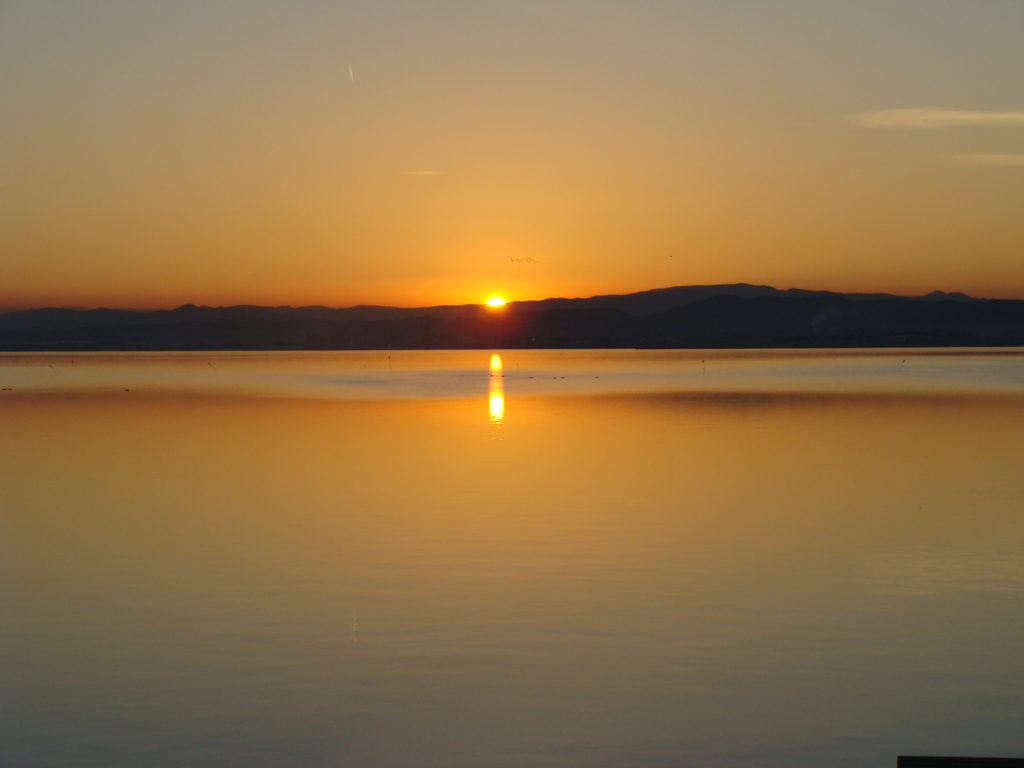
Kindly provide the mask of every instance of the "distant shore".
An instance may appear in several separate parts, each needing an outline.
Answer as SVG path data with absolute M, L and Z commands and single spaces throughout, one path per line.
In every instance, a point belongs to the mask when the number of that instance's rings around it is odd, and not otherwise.
M 187 305 L 171 310 L 149 311 L 47 308 L 0 314 L 0 351 L 102 351 L 448 349 L 501 348 L 770 348 L 983 347 L 1024 345 L 1024 301 L 984 299 L 937 292 L 916 298 L 882 294 L 846 294 L 737 284 L 718 286 L 684 286 L 620 295 L 510 303 L 499 309 L 475 305 L 406 308 L 363 306 L 337 309 L 324 307 L 206 307 Z

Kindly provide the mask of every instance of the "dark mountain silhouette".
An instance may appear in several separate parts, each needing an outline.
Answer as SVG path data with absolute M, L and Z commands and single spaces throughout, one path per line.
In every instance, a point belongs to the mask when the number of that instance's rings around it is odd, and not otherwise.
M 324 307 L 199 306 L 187 304 L 172 310 L 40 309 L 0 314 L 0 349 L 10 351 L 49 350 L 191 350 L 581 347 L 756 347 L 993 346 L 1024 346 L 1024 301 L 977 299 L 958 293 L 936 291 L 918 298 L 881 293 L 853 294 L 738 284 L 663 288 L 630 294 L 514 302 L 498 312 L 479 305 L 402 308 L 365 305 L 339 309 Z

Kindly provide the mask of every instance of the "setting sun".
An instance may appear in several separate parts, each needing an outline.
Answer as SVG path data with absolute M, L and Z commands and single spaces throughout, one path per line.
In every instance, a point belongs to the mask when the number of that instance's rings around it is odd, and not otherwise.
M 493 308 L 499 308 L 505 306 L 507 302 L 504 298 L 497 296 L 486 299 L 486 305 Z

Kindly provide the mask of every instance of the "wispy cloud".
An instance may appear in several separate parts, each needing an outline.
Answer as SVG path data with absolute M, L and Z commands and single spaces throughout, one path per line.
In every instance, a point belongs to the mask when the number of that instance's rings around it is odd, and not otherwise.
M 1024 154 L 961 154 L 946 157 L 948 161 L 956 164 L 967 165 L 994 166 L 1007 166 L 1024 167 Z
M 961 110 L 938 107 L 915 107 L 907 108 L 882 110 L 856 114 L 851 117 L 859 124 L 877 128 L 919 128 L 968 127 L 1024 127 L 1024 111 L 987 111 Z
M 441 171 L 429 170 L 418 170 L 414 171 L 409 171 L 407 175 L 420 176 L 428 176 L 441 175 Z

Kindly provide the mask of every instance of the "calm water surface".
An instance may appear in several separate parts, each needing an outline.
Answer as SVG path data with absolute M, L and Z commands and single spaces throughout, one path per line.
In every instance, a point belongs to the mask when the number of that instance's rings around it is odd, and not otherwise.
M 1024 353 L 1018 350 L 886 351 L 558 351 L 357 353 L 0 355 L 0 764 L 8 768 L 378 766 L 383 768 L 613 766 L 893 766 L 896 753 L 1024 755 L 1024 430 Z

